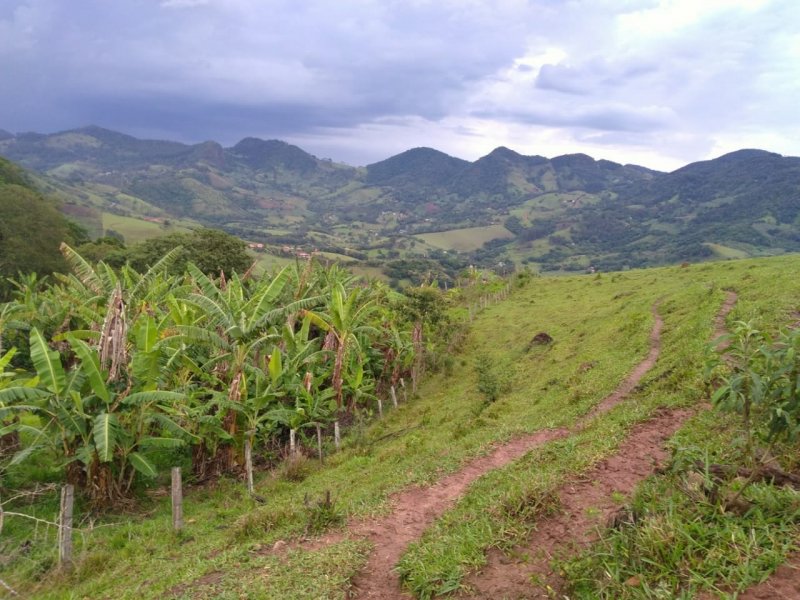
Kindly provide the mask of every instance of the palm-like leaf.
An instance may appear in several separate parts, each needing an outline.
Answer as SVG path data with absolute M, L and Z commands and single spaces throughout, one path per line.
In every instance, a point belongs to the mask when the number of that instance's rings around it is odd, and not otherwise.
M 65 376 L 59 353 L 50 349 L 38 328 L 34 327 L 30 333 L 30 352 L 31 358 L 40 380 L 46 389 L 56 395 L 60 394 L 64 386 Z
M 157 475 L 157 471 L 154 465 L 143 455 L 137 452 L 131 452 L 128 456 L 128 460 L 129 460 L 134 469 L 146 477 L 152 478 Z
M 88 288 L 96 294 L 102 294 L 107 291 L 104 286 L 104 283 L 93 267 L 80 254 L 65 243 L 62 243 L 60 247 L 61 252 L 70 267 L 82 284 Z
M 110 462 L 113 458 L 115 450 L 119 443 L 121 435 L 121 427 L 116 415 L 107 413 L 101 413 L 95 418 L 92 431 L 96 451 L 101 462 Z
M 102 399 L 105 403 L 109 403 L 111 399 L 111 393 L 106 384 L 106 377 L 100 366 L 100 360 L 96 349 L 91 347 L 83 341 L 74 337 L 68 336 L 69 343 L 76 355 L 80 360 L 80 367 L 87 377 L 90 386 L 95 395 Z

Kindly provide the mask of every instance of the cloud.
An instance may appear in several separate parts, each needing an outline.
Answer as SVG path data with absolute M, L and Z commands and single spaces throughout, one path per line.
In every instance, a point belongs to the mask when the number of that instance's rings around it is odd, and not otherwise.
M 537 109 L 521 110 L 509 112 L 502 110 L 477 112 L 473 115 L 482 119 L 499 119 L 513 122 L 556 127 L 572 127 L 592 129 L 613 132 L 621 131 L 628 132 L 644 132 L 668 128 L 676 120 L 673 112 L 669 108 L 655 106 L 649 107 L 642 107 L 623 105 L 598 105 L 596 106 L 584 106 L 577 110 L 564 109 L 554 106 Z
M 800 4 L 790 0 L 710 0 L 701 4 L 688 0 L 602 0 L 592 3 L 545 0 L 361 0 L 329 1 L 249 0 L 84 0 L 76 4 L 52 0 L 8 0 L 0 6 L 0 88 L 0 128 L 49 131 L 96 123 L 138 135 L 153 134 L 191 142 L 212 138 L 228 143 L 248 135 L 304 140 L 342 159 L 380 160 L 396 149 L 400 140 L 411 146 L 440 146 L 465 158 L 498 145 L 538 143 L 537 153 L 552 155 L 548 147 L 605 156 L 642 156 L 642 140 L 652 140 L 661 146 L 647 157 L 671 165 L 677 155 L 687 162 L 734 140 L 771 141 L 784 153 L 800 154 L 795 100 L 800 90 L 800 38 L 792 25 L 800 21 Z

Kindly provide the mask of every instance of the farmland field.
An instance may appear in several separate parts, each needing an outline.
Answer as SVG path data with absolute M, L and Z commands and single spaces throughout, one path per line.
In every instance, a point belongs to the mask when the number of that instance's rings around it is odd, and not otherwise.
M 142 219 L 117 215 L 110 213 L 102 212 L 103 231 L 113 230 L 121 234 L 125 239 L 126 244 L 132 244 L 144 241 L 151 238 L 172 233 L 189 231 L 188 228 L 180 226 L 171 226 L 165 229 L 160 223 L 142 220 Z
M 454 250 L 460 252 L 466 252 L 478 249 L 487 242 L 496 239 L 510 239 L 514 236 L 503 226 L 498 224 L 488 226 L 460 229 L 441 232 L 422 234 L 413 236 L 432 246 L 447 250 Z

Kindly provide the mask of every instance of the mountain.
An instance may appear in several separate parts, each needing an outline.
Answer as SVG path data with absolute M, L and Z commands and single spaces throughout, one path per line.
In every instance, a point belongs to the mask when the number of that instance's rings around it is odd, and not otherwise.
M 431 148 L 414 148 L 382 161 L 368 165 L 367 170 L 366 183 L 370 185 L 389 186 L 400 188 L 415 186 L 431 189 L 445 189 L 450 183 L 471 164 L 467 161 L 456 158 Z
M 213 141 L 196 144 L 140 139 L 96 126 L 49 134 L 0 132 L 0 154 L 36 172 L 40 186 L 60 196 L 66 212 L 96 233 L 106 231 L 111 216 L 215 226 L 273 248 L 302 246 L 346 255 L 367 266 L 384 267 L 393 262 L 392 277 L 416 279 L 423 272 L 451 278 L 464 265 L 532 264 L 546 270 L 614 269 L 717 257 L 771 254 L 800 250 L 800 159 L 758 150 L 742 150 L 666 173 L 577 154 L 554 157 L 527 156 L 501 146 L 472 163 L 430 148 L 415 148 L 361 168 L 320 159 L 287 142 L 247 137 L 228 149 Z

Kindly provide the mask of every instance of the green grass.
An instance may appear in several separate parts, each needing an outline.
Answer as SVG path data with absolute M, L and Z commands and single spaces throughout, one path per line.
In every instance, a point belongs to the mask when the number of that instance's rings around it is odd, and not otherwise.
M 166 229 L 159 223 L 144 220 L 137 218 L 118 215 L 110 213 L 102 212 L 103 231 L 113 230 L 121 234 L 125 239 L 125 243 L 129 245 L 144 241 L 148 239 L 172 233 L 189 231 L 188 228 L 180 226 L 172 226 Z
M 600 541 L 576 558 L 562 565 L 571 586 L 571 598 L 639 599 L 665 597 L 674 598 L 693 598 L 701 592 L 720 594 L 728 597 L 762 580 L 764 576 L 783 562 L 790 551 L 796 549 L 796 541 L 800 528 L 800 495 L 797 491 L 760 484 L 753 484 L 743 496 L 755 506 L 737 519 L 707 499 L 700 489 L 708 483 L 700 473 L 686 468 L 690 461 L 730 464 L 737 461 L 733 432 L 737 430 L 738 421 L 715 412 L 706 412 L 693 419 L 675 438 L 672 444 L 676 453 L 671 471 L 667 476 L 650 478 L 639 490 L 629 508 L 638 517 L 635 524 L 605 531 Z
M 479 248 L 489 241 L 496 239 L 510 239 L 515 236 L 502 225 L 496 225 L 459 229 L 441 232 L 421 234 L 413 236 L 432 246 L 446 250 L 455 250 L 459 252 L 468 252 Z
M 663 300 L 660 310 L 665 322 L 662 338 L 662 359 L 640 384 L 640 392 L 612 411 L 595 419 L 589 428 L 567 439 L 551 443 L 500 470 L 488 474 L 476 482 L 456 506 L 441 517 L 419 542 L 411 546 L 399 565 L 400 574 L 411 590 L 423 598 L 458 588 L 467 572 L 484 565 L 486 549 L 493 546 L 508 548 L 524 539 L 531 531 L 541 514 L 535 510 L 524 519 L 513 513 L 494 510 L 492 507 L 525 505 L 528 498 L 546 498 L 552 495 L 567 475 L 584 472 L 614 451 L 632 425 L 650 415 L 656 407 L 689 404 L 701 390 L 699 378 L 711 322 L 720 300 L 719 292 L 700 285 L 690 285 L 681 290 L 673 289 L 671 297 Z M 636 331 L 649 328 L 651 322 L 648 314 L 639 312 L 628 316 L 622 330 Z M 638 296 L 637 292 L 619 290 L 613 303 L 629 304 Z M 582 413 L 597 400 L 593 397 L 577 412 Z M 597 322 L 613 320 L 595 311 Z M 596 389 L 598 381 L 583 389 Z M 604 367 L 597 364 L 588 374 Z M 601 279 L 595 279 L 595 285 L 605 285 Z M 535 374 L 529 371 L 525 377 L 532 378 Z M 640 279 L 637 273 L 631 279 Z
M 585 470 L 619 446 L 627 431 L 659 406 L 687 405 L 702 399 L 705 391 L 700 372 L 713 318 L 728 288 L 736 288 L 741 298 L 731 319 L 757 315 L 766 323 L 784 322 L 797 307 L 800 285 L 794 276 L 800 266 L 799 257 L 783 257 L 576 277 L 534 278 L 507 300 L 479 312 L 461 353 L 448 359 L 453 375 L 433 374 L 421 386 L 418 398 L 387 414 L 383 420 L 350 427 L 342 452 L 329 455 L 324 466 L 309 460 L 302 481 L 288 481 L 279 470 L 259 472 L 255 492 L 267 500 L 262 505 L 247 497 L 242 480 L 223 479 L 207 487 L 186 487 L 184 534 L 172 534 L 165 479 L 154 481 L 132 512 L 92 517 L 99 526 L 90 532 L 84 506 L 75 509 L 85 536 L 76 536 L 77 570 L 69 575 L 52 571 L 55 554 L 54 532 L 8 516 L 2 536 L 3 579 L 26 597 L 57 598 L 87 597 L 160 598 L 179 589 L 185 597 L 236 597 L 345 598 L 350 578 L 363 565 L 368 545 L 348 541 L 320 550 L 296 550 L 279 558 L 263 551 L 277 542 L 304 536 L 313 517 L 303 498 L 318 499 L 329 489 L 341 517 L 368 517 L 386 513 L 388 496 L 411 485 L 427 485 L 460 468 L 469 459 L 486 453 L 493 443 L 547 427 L 570 425 L 616 387 L 647 351 L 652 305 L 659 298 L 664 322 L 662 359 L 644 379 L 636 395 L 572 438 L 550 444 L 483 478 L 408 551 L 401 564 L 402 575 L 421 596 L 458 586 L 464 574 L 480 565 L 488 545 L 506 546 L 523 537 L 541 514 L 536 510 L 485 510 L 489 505 L 526 506 L 529 500 L 544 509 L 562 477 Z M 479 357 L 507 369 L 510 390 L 487 408 L 478 389 L 475 362 Z M 57 502 L 53 493 L 41 499 L 5 507 L 52 520 Z M 531 338 L 543 330 L 555 339 L 553 345 L 528 347 Z M 27 552 L 17 551 L 25 540 L 32 540 Z M 270 450 L 258 448 L 255 456 L 266 457 Z M 753 565 L 752 571 L 764 573 L 762 566 Z

